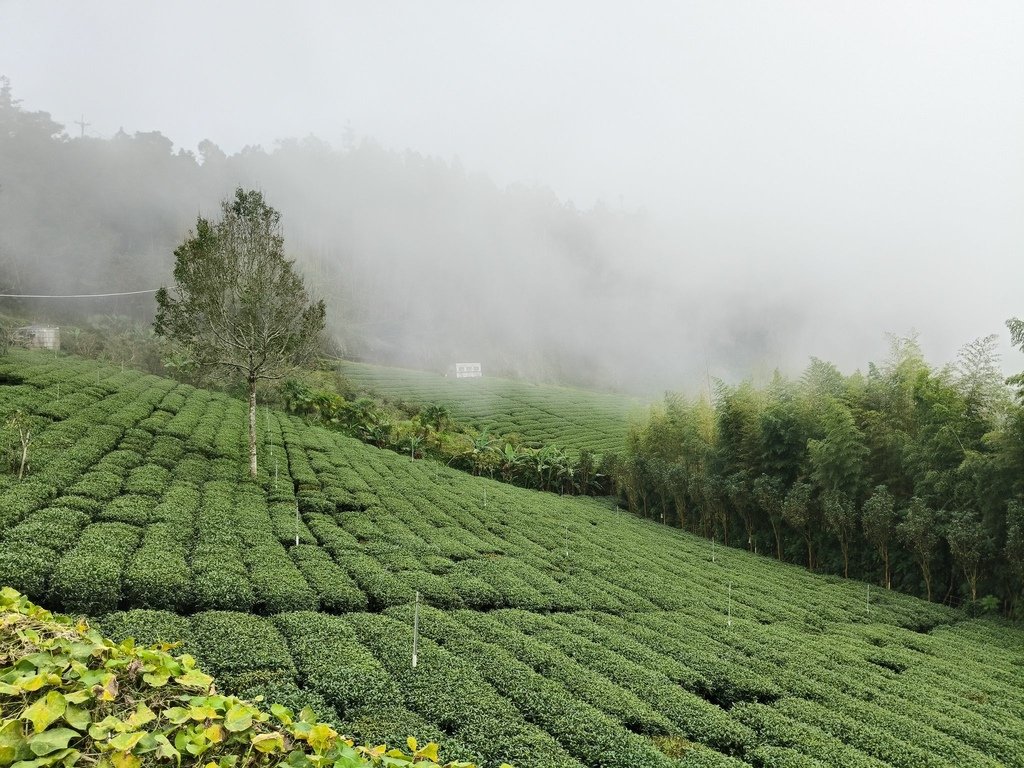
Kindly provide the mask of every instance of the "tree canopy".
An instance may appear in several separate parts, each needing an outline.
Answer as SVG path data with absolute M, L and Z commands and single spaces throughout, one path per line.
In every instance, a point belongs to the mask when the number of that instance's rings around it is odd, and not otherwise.
M 172 340 L 200 371 L 226 370 L 242 378 L 248 386 L 250 409 L 250 474 L 256 475 L 255 415 L 257 381 L 282 378 L 312 356 L 319 347 L 326 314 L 323 300 L 312 302 L 291 260 L 285 259 L 279 212 L 266 204 L 260 192 L 237 189 L 233 199 L 222 203 L 222 218 L 214 223 L 200 216 L 195 229 L 175 251 L 174 292 L 164 287 L 158 291 L 155 330 L 159 335 Z

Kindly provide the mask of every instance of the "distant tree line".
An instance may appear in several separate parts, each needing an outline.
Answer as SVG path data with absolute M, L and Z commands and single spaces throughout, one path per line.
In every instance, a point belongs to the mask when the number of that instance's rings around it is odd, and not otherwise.
M 670 395 L 630 432 L 627 450 L 615 470 L 617 489 L 634 513 L 736 546 L 829 572 L 955 604 L 969 603 L 977 610 L 999 610 L 1020 617 L 1024 611 L 1024 373 L 1008 380 L 1017 387 L 1017 398 L 1002 380 L 994 335 L 964 346 L 955 364 L 937 370 L 926 363 L 915 338 L 893 338 L 887 362 L 848 376 L 829 363 L 814 358 L 798 381 L 777 374 L 768 386 L 718 384 L 711 400 Z M 1010 320 L 1013 341 L 1024 350 L 1024 323 Z

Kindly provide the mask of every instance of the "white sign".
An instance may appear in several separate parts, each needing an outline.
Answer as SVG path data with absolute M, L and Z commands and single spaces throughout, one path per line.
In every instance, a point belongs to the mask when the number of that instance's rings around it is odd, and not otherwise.
M 455 363 L 455 372 L 456 378 L 477 378 L 482 377 L 482 365 L 479 363 Z

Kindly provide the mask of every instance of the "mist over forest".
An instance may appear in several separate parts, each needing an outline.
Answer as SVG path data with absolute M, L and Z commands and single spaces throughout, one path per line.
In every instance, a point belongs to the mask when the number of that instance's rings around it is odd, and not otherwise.
M 328 329 L 339 353 L 349 358 L 440 371 L 457 360 L 481 361 L 487 373 L 653 394 L 665 389 L 697 390 L 717 377 L 731 382 L 752 375 L 766 380 L 776 367 L 792 374 L 815 353 L 849 366 L 862 366 L 873 351 L 884 352 L 883 331 L 909 332 L 910 328 L 883 325 L 894 316 L 875 303 L 874 323 L 857 328 L 861 297 L 843 285 L 844 268 L 823 283 L 780 262 L 755 265 L 691 244 L 644 211 L 601 202 L 582 210 L 541 184 L 498 186 L 485 173 L 410 150 L 397 151 L 349 131 L 337 147 L 312 136 L 226 153 L 212 140 L 201 141 L 195 152 L 179 148 L 159 131 L 119 132 L 110 139 L 90 137 L 20 104 L 15 84 L 5 79 L 0 90 L 0 285 L 7 294 L 102 293 L 151 289 L 170 282 L 174 250 L 200 216 L 217 219 L 220 204 L 236 187 L 257 188 L 282 215 L 287 253 L 300 267 L 312 292 L 328 301 Z M 88 315 L 126 315 L 149 324 L 155 308 L 151 294 L 131 297 L 58 301 L 2 299 L 2 311 L 37 321 L 72 323 Z M 966 327 L 957 344 L 971 340 Z

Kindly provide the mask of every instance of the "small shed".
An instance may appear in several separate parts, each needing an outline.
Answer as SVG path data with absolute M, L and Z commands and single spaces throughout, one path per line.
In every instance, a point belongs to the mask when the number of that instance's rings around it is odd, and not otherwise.
M 455 378 L 482 378 L 482 365 L 479 363 L 454 363 L 449 369 L 449 374 L 454 373 Z
M 18 328 L 14 331 L 13 342 L 28 349 L 37 349 L 60 350 L 60 328 L 55 326 L 41 325 L 35 324 Z

